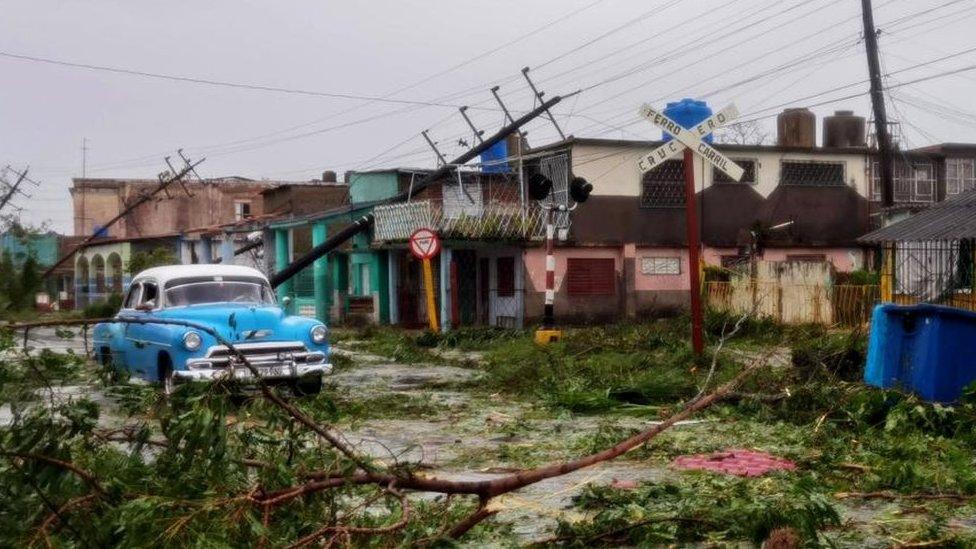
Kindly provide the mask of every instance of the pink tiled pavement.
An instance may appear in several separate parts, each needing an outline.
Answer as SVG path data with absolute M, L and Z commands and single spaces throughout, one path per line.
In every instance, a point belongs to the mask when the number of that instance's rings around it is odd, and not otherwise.
M 726 451 L 709 454 L 678 456 L 672 464 L 678 469 L 697 470 L 706 470 L 747 477 L 757 477 L 775 470 L 794 470 L 797 466 L 791 461 L 762 452 L 745 449 L 730 449 Z

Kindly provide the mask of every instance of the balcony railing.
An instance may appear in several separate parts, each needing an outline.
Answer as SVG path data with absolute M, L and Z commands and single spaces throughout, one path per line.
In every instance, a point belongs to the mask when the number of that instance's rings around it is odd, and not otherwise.
M 379 206 L 374 209 L 374 239 L 385 242 L 407 240 L 414 231 L 423 227 L 435 229 L 442 238 L 458 240 L 526 240 L 541 239 L 544 234 L 545 212 L 535 203 L 522 204 L 518 202 L 489 200 L 480 201 L 476 206 L 459 208 L 451 202 L 446 209 L 441 200 L 418 200 L 407 203 Z

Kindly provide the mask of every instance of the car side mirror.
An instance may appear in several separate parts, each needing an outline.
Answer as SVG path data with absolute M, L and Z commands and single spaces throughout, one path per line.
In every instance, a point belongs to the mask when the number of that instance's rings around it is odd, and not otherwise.
M 284 296 L 282 299 L 282 304 L 284 308 L 288 308 L 292 302 L 292 298 L 289 296 Z
M 140 311 L 144 311 L 144 312 L 153 310 L 155 307 L 155 300 L 149 300 L 141 304 L 136 307 L 136 310 Z

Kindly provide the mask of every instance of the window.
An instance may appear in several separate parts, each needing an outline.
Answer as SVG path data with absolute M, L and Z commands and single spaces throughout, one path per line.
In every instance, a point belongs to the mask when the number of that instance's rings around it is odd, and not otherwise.
M 145 282 L 143 285 L 143 289 L 142 296 L 140 300 L 140 305 L 145 306 L 150 306 L 155 309 L 159 306 L 158 295 L 158 288 L 156 282 Z
M 497 297 L 510 297 L 515 295 L 515 270 L 513 257 L 498 257 L 496 263 Z
M 786 257 L 787 262 L 812 263 L 819 263 L 826 262 L 826 254 L 788 254 Z
M 660 164 L 652 170 L 644 174 L 641 184 L 641 207 L 648 208 L 679 208 L 685 205 L 683 161 L 679 160 L 669 160 Z
M 207 303 L 223 303 L 274 304 L 273 293 L 268 284 L 262 280 L 196 281 L 177 280 L 167 286 L 165 291 L 167 306 L 176 307 Z
M 141 283 L 134 283 L 130 287 L 125 299 L 123 307 L 127 309 L 134 309 L 139 302 L 139 292 L 141 288 Z
M 915 161 L 896 159 L 893 165 L 893 197 L 895 202 L 929 203 L 935 201 L 935 190 L 936 180 L 934 163 L 924 161 Z M 871 174 L 872 178 L 871 199 L 878 200 L 882 199 L 881 186 L 880 162 L 874 161 L 871 166 Z
M 734 269 L 750 263 L 750 256 L 746 255 L 733 255 L 722 255 L 720 258 L 722 268 L 729 269 Z
M 976 159 L 969 159 L 951 158 L 946 160 L 946 194 L 950 196 L 976 189 Z
M 757 162 L 754 160 L 747 160 L 733 159 L 733 161 L 744 170 L 741 180 L 737 182 L 720 169 L 713 167 L 713 182 L 723 184 L 733 184 L 737 183 L 753 185 L 757 183 L 757 177 L 756 172 Z
M 641 259 L 641 273 L 647 275 L 677 275 L 681 274 L 680 261 L 680 257 L 645 257 Z
M 234 205 L 235 205 L 235 220 L 239 221 L 251 217 L 251 203 L 244 201 L 236 201 Z
M 794 161 L 783 160 L 781 164 L 780 182 L 784 185 L 813 186 L 845 186 L 845 164 L 838 162 Z
M 598 296 L 613 295 L 615 291 L 615 281 L 616 275 L 614 258 L 569 258 L 567 262 L 566 282 L 568 294 L 572 296 Z

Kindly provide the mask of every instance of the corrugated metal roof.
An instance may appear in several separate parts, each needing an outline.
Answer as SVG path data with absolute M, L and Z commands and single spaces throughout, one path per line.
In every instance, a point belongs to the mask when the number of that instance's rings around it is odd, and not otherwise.
M 865 243 L 878 243 L 902 241 L 922 241 L 955 240 L 976 238 L 976 191 L 970 191 L 934 205 L 908 218 L 860 237 L 859 241 Z

